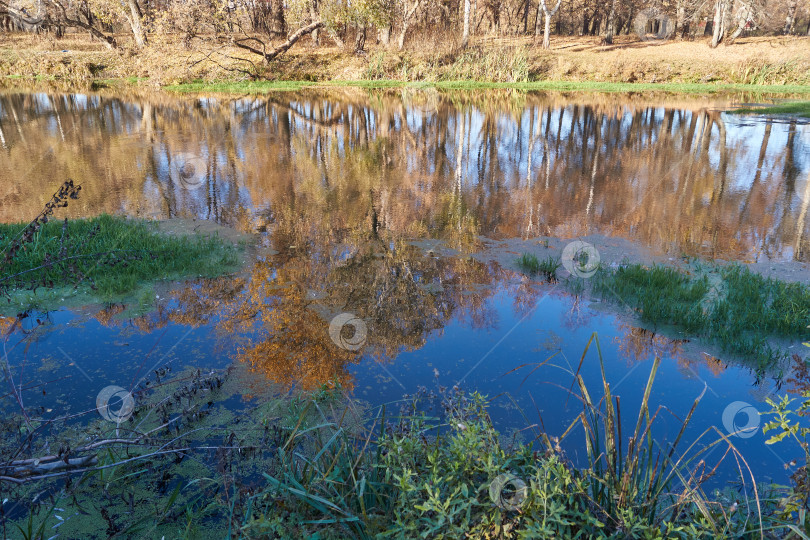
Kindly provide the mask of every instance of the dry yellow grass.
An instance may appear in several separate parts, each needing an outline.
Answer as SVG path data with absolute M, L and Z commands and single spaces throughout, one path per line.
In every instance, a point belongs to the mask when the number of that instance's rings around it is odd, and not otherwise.
M 210 37 L 195 40 L 193 50 L 185 49 L 178 37 L 154 37 L 151 47 L 137 52 L 126 35 L 116 36 L 122 48 L 113 52 L 84 34 L 70 34 L 59 41 L 52 37 L 20 34 L 0 34 L 0 75 L 28 78 L 49 77 L 75 82 L 108 79 L 140 78 L 156 86 L 196 80 L 246 79 L 250 76 L 279 80 L 358 80 L 371 78 L 405 80 L 491 79 L 502 80 L 519 77 L 531 80 L 694 83 L 701 82 L 768 84 L 810 84 L 810 37 L 777 37 L 743 38 L 733 45 L 710 49 L 706 40 L 689 41 L 643 42 L 634 37 L 620 36 L 612 46 L 601 45 L 599 38 L 553 37 L 551 50 L 543 50 L 530 38 L 478 38 L 463 55 L 452 44 L 439 39 L 411 40 L 421 48 L 402 51 L 369 44 L 364 55 L 334 47 L 313 48 L 305 39 L 278 61 L 266 67 L 244 50 L 221 46 Z M 510 73 L 501 74 L 496 71 L 505 58 L 511 58 Z

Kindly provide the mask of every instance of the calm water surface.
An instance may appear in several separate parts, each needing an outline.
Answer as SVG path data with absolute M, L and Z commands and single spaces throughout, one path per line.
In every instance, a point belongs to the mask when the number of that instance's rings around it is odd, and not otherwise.
M 17 334 L 9 344 L 8 359 L 27 385 L 42 382 L 36 366 L 47 366 L 47 378 L 61 382 L 47 392 L 32 391 L 28 403 L 54 409 L 87 410 L 103 386 L 132 384 L 154 363 L 213 368 L 236 364 L 251 370 L 255 386 L 312 389 L 335 379 L 370 404 L 387 404 L 419 389 L 458 385 L 494 397 L 492 417 L 507 435 L 535 422 L 552 434 L 562 434 L 582 409 L 568 391 L 590 337 L 597 332 L 612 392 L 620 395 L 629 433 L 655 356 L 663 358 L 651 402 L 663 407 L 657 428 L 659 441 L 672 440 L 695 399 L 706 390 L 687 436 L 693 439 L 712 426 L 724 432 L 723 410 L 737 400 L 765 410 L 764 398 L 777 389 L 778 371 L 757 378 L 735 359 L 715 358 L 707 348 L 647 331 L 598 304 L 576 299 L 559 286 L 531 281 L 500 263 L 472 258 L 486 240 L 549 237 L 568 239 L 595 233 L 629 239 L 656 252 L 744 261 L 810 261 L 810 128 L 800 121 L 732 116 L 720 111 L 740 100 L 664 99 L 513 93 L 445 93 L 405 91 L 312 91 L 243 98 L 179 98 L 163 95 L 0 93 L 0 222 L 29 221 L 66 177 L 82 182 L 82 197 L 60 213 L 74 218 L 109 213 L 158 219 L 197 218 L 259 235 L 246 271 L 241 276 L 198 281 L 157 293 L 156 308 L 141 316 L 120 316 L 123 305 L 57 311 L 26 319 L 30 335 Z M 766 446 L 760 432 L 734 441 L 762 478 L 785 480 L 783 448 Z M 363 320 L 364 336 L 337 336 L 328 321 L 344 311 Z M 586 382 L 597 394 L 602 380 L 593 345 L 581 365 Z M 581 429 L 562 442 L 575 460 L 584 452 Z M 17 406 L 5 395 L 2 407 Z

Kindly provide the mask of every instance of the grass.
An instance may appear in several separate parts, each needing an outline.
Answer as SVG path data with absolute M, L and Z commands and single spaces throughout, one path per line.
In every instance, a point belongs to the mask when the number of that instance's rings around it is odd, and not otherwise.
M 756 107 L 749 107 L 730 110 L 726 112 L 734 114 L 766 114 L 770 115 L 779 114 L 794 115 L 806 118 L 810 118 L 810 101 L 796 101 L 796 102 Z
M 549 256 L 541 262 L 534 254 L 523 253 L 517 262 L 518 266 L 524 271 L 532 275 L 540 274 L 544 276 L 547 281 L 554 282 L 557 278 L 556 272 L 561 266 L 561 262 L 557 259 Z
M 787 283 L 764 277 L 738 265 L 720 268 L 710 281 L 707 274 L 688 275 L 676 269 L 655 265 L 651 267 L 635 264 L 622 266 L 614 272 L 599 272 L 594 282 L 594 291 L 606 298 L 625 305 L 638 312 L 642 321 L 657 327 L 673 327 L 687 334 L 703 338 L 720 345 L 723 350 L 746 359 L 760 372 L 786 355 L 771 344 L 772 338 L 799 339 L 806 334 L 806 327 L 810 319 L 810 287 L 797 283 Z
M 235 270 L 239 263 L 237 248 L 219 238 L 208 236 L 178 237 L 161 234 L 148 222 L 103 215 L 98 217 L 67 222 L 50 221 L 9 261 L 0 266 L 0 290 L 13 294 L 28 289 L 43 287 L 50 289 L 70 288 L 108 300 L 131 293 L 145 282 L 203 276 L 215 276 Z M 0 255 L 6 248 L 25 226 L 24 224 L 2 224 L 0 228 Z
M 705 494 L 695 473 L 706 465 L 699 459 L 725 439 L 721 436 L 704 445 L 678 449 L 701 397 L 697 398 L 681 423 L 680 433 L 667 446 L 660 446 L 650 434 L 661 410 L 651 407 L 650 396 L 660 359 L 653 364 L 633 428 L 623 437 L 621 408 L 606 379 L 597 337 L 592 335 L 574 379 L 578 390 L 573 396 L 583 404 L 583 411 L 559 439 L 535 428 L 533 442 L 506 441 L 494 428 L 488 413 L 488 400 L 480 394 L 440 388 L 438 397 L 445 412 L 440 418 L 426 415 L 427 390 L 404 401 L 399 413 L 387 419 L 384 408 L 365 437 L 354 437 L 334 423 L 319 424 L 313 429 L 325 431 L 317 435 L 300 423 L 280 451 L 290 453 L 299 437 L 316 437 L 321 445 L 314 458 L 291 455 L 277 475 L 266 475 L 267 487 L 254 497 L 252 515 L 243 528 L 247 537 L 404 538 L 737 538 L 761 529 L 771 509 L 754 494 L 734 507 L 717 492 L 714 499 Z M 579 374 L 591 344 L 596 348 L 602 373 L 602 390 L 593 394 Z M 560 449 L 559 441 L 572 433 L 584 433 L 587 462 L 581 469 L 574 466 Z M 728 449 L 740 463 L 745 463 L 737 451 Z M 698 439 L 714 430 L 710 427 Z
M 482 89 L 513 89 L 529 91 L 593 92 L 612 93 L 643 92 L 656 92 L 690 94 L 722 93 L 743 92 L 754 94 L 810 94 L 810 86 L 806 85 L 723 84 L 719 83 L 637 83 L 615 82 L 578 81 L 491 82 L 464 80 L 429 81 L 365 80 L 335 80 L 322 82 L 304 81 L 198 81 L 164 86 L 166 90 L 180 92 L 264 93 L 273 91 L 298 90 L 308 87 L 408 88 L 463 89 L 469 90 Z
M 263 93 L 279 91 L 294 91 L 315 85 L 316 83 L 309 81 L 204 81 L 198 80 L 192 82 L 180 84 L 168 85 L 164 87 L 166 90 L 180 92 L 211 92 L 234 93 Z

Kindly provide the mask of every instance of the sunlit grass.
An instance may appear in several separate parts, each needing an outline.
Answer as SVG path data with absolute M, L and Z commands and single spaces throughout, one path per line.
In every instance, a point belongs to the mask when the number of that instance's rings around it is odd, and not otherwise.
M 694 277 L 672 268 L 657 266 L 648 267 L 638 264 L 621 266 L 614 272 L 600 272 L 594 281 L 594 291 L 606 298 L 637 311 L 642 321 L 657 327 L 673 327 L 686 334 L 703 338 L 720 345 L 723 350 L 742 357 L 760 369 L 783 357 L 784 353 L 774 348 L 768 341 L 772 338 L 799 339 L 806 334 L 806 326 L 810 318 L 810 287 L 797 283 L 788 283 L 764 277 L 738 265 L 732 265 L 719 270 L 718 282 L 711 284 L 705 275 Z
M 9 262 L 1 263 L 5 249 L 23 228 L 24 224 L 0 224 L 0 285 L 3 289 L 10 290 L 45 286 L 46 288 L 73 287 L 106 298 L 129 293 L 145 281 L 219 275 L 235 269 L 239 259 L 236 248 L 218 238 L 209 236 L 177 237 L 161 234 L 148 222 L 104 215 L 94 218 L 69 221 L 65 231 L 61 221 L 49 221 Z
M 610 93 L 639 92 L 700 93 L 743 92 L 765 94 L 810 94 L 810 85 L 781 85 L 702 83 L 636 83 L 585 81 L 537 81 L 510 83 L 463 80 L 429 81 L 419 81 L 415 82 L 392 80 L 333 80 L 316 82 L 308 81 L 197 81 L 166 86 L 167 90 L 182 92 L 265 93 L 270 91 L 299 90 L 306 87 L 404 88 L 479 89 L 501 88 L 527 90 L 606 92 Z

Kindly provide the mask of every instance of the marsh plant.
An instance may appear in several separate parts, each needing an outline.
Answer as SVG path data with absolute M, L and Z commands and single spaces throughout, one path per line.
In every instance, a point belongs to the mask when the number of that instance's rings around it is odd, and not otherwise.
M 547 281 L 552 282 L 556 282 L 557 278 L 557 272 L 562 265 L 559 259 L 556 259 L 550 256 L 541 261 L 533 254 L 523 253 L 517 262 L 518 266 L 525 272 L 531 275 L 540 275 Z
M 215 237 L 175 237 L 160 233 L 153 225 L 146 222 L 107 215 L 78 220 L 54 220 L 56 210 L 79 198 L 81 187 L 67 180 L 54 194 L 41 213 L 28 224 L 0 224 L 0 295 L 13 302 L 18 310 L 24 310 L 45 297 L 34 295 L 38 290 L 54 298 L 77 293 L 91 294 L 107 301 L 119 299 L 151 281 L 217 275 L 237 269 L 239 258 L 236 248 Z
M 594 293 L 635 311 L 642 321 L 657 329 L 673 330 L 717 344 L 723 350 L 740 358 L 762 378 L 767 370 L 778 362 L 789 359 L 789 355 L 775 345 L 772 339 L 797 339 L 805 335 L 805 327 L 810 317 L 810 287 L 800 283 L 789 283 L 764 277 L 736 264 L 697 270 L 691 274 L 677 269 L 658 265 L 624 264 L 614 271 L 599 271 L 592 282 Z

